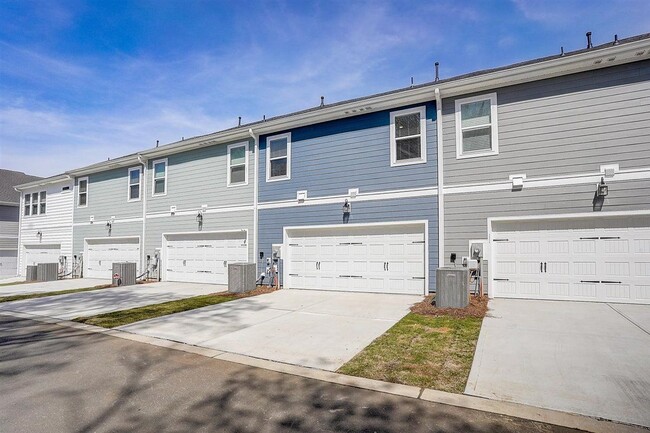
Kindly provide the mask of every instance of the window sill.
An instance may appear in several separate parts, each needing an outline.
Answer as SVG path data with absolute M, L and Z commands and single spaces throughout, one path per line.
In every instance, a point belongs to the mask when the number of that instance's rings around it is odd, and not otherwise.
M 241 183 L 227 184 L 227 188 L 233 188 L 237 187 L 248 186 L 248 182 L 239 182 Z
M 487 151 L 483 152 L 473 153 L 461 154 L 457 154 L 456 159 L 465 159 L 483 157 L 491 156 L 495 156 L 499 154 L 498 152 L 494 151 Z
M 290 180 L 291 178 L 287 176 L 283 177 L 268 178 L 267 177 L 266 182 L 276 182 L 281 181 Z
M 418 160 L 412 159 L 414 160 L 393 161 L 391 161 L 391 167 L 395 167 L 412 165 L 421 164 L 426 164 L 428 160 L 424 159 L 416 159 Z

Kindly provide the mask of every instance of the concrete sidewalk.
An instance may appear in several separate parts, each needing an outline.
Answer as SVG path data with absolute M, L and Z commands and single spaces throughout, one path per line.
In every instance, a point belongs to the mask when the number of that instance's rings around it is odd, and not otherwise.
M 206 294 L 226 291 L 227 287 L 218 285 L 166 282 L 133 285 L 93 291 L 19 301 L 0 303 L 0 313 L 2 310 L 26 313 L 55 318 L 69 320 L 77 317 L 88 316 L 149 305 Z
M 112 284 L 111 280 L 83 278 L 81 279 L 66 279 L 44 282 L 33 282 L 21 284 L 2 286 L 0 286 L 0 297 L 7 296 L 24 295 L 47 292 L 52 292 L 93 287 L 101 285 Z

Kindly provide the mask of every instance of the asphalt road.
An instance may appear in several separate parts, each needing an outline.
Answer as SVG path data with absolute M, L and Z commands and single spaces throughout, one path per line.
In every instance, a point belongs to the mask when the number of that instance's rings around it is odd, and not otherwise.
M 298 432 L 467 432 L 573 432 L 573 430 L 493 414 L 348 387 L 259 369 L 85 331 L 0 315 L 0 433 L 25 432 L 231 432 L 235 433 Z

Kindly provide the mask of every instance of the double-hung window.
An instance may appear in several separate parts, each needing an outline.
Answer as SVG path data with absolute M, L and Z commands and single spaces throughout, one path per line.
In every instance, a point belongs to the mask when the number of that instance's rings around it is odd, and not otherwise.
M 78 179 L 78 207 L 86 207 L 88 203 L 88 177 Z
M 46 191 L 41 191 L 40 194 L 40 200 L 39 207 L 40 205 L 39 214 L 45 214 L 46 212 Z
M 24 215 L 26 216 L 28 216 L 32 213 L 30 212 L 31 206 L 31 194 L 28 193 L 24 195 Z
M 422 163 L 426 163 L 426 111 L 425 107 L 417 107 L 398 111 L 390 113 L 390 146 L 391 166 L 395 166 Z
M 32 193 L 31 204 L 32 208 L 31 211 L 31 215 L 38 215 L 39 201 L 39 192 L 34 192 L 36 193 Z
M 266 180 L 269 181 L 291 179 L 291 133 L 286 134 L 278 135 L 267 138 L 266 161 Z
M 159 196 L 166 195 L 167 166 L 167 159 L 161 159 L 153 162 L 153 177 L 152 196 Z
M 497 104 L 497 97 L 496 93 L 486 95 L 482 95 L 464 99 L 456 100 L 455 107 L 456 140 L 457 146 L 457 158 L 467 158 L 494 155 L 498 154 Z
M 128 201 L 139 201 L 140 199 L 141 170 L 140 167 L 136 167 L 128 169 Z
M 227 186 L 248 185 L 248 143 L 241 143 L 239 144 L 235 144 L 229 145 L 227 149 L 228 157 L 227 166 L 228 164 L 227 182 Z

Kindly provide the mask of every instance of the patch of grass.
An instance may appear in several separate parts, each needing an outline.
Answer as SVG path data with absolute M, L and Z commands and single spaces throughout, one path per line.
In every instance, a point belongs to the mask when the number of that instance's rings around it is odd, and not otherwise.
M 56 291 L 36 293 L 30 294 L 16 295 L 0 297 L 0 303 L 5 302 L 9 302 L 14 301 L 32 299 L 53 296 L 75 293 L 91 291 L 103 289 L 111 287 L 111 284 L 102 285 L 84 288 Z
M 339 369 L 339 373 L 391 382 L 429 388 L 456 393 L 463 393 L 471 366 L 482 321 L 480 317 L 427 316 L 421 314 L 410 313 Z
M 107 328 L 112 328 L 125 325 L 144 320 L 195 309 L 243 298 L 272 292 L 275 289 L 263 286 L 253 291 L 239 294 L 219 293 L 198 296 L 135 308 L 107 313 L 86 317 L 75 318 L 74 321 Z

